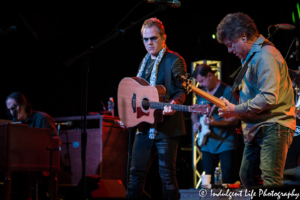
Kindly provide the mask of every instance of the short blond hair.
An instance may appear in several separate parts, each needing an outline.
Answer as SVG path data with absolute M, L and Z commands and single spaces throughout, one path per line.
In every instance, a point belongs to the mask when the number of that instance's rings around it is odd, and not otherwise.
M 155 18 L 151 18 L 146 20 L 145 20 L 142 26 L 141 31 L 141 35 L 143 35 L 143 31 L 145 28 L 149 28 L 153 26 L 155 26 L 157 28 L 158 32 L 161 36 L 165 34 L 165 29 L 162 23 L 159 19 Z

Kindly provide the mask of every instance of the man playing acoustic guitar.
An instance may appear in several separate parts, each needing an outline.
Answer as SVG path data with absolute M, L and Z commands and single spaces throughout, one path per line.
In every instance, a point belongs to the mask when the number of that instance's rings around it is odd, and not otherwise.
M 202 125 L 199 121 L 198 115 L 194 113 L 190 114 L 193 124 L 193 131 L 195 132 L 199 131 L 198 136 L 198 145 L 201 146 L 203 170 L 208 174 L 213 176 L 215 168 L 221 160 L 221 167 L 223 183 L 233 183 L 236 181 L 234 175 L 234 161 L 235 150 L 237 143 L 237 139 L 235 130 L 237 127 L 239 120 L 237 117 L 231 117 L 227 119 L 218 116 L 218 110 L 212 107 L 210 118 L 205 115 L 201 116 Z M 238 101 L 235 95 L 230 92 L 231 88 L 217 78 L 211 69 L 211 67 L 205 64 L 197 65 L 194 71 L 193 76 L 199 84 L 200 88 L 208 93 L 217 97 L 223 96 L 230 100 L 234 104 L 238 104 Z M 208 102 L 204 98 L 197 95 L 197 101 L 199 104 Z M 213 178 L 211 182 L 213 185 Z
M 129 198 L 140 199 L 142 196 L 145 183 L 145 178 L 151 163 L 157 152 L 159 163 L 159 171 L 163 186 L 163 199 L 178 199 L 178 185 L 176 177 L 176 163 L 177 151 L 179 140 L 179 136 L 185 135 L 185 129 L 183 116 L 182 112 L 174 112 L 171 108 L 166 106 L 163 111 L 164 118 L 162 123 L 158 123 L 153 126 L 148 123 L 139 126 L 135 138 L 133 146 L 129 180 L 127 193 Z M 185 100 L 186 95 L 180 81 L 176 79 L 176 75 L 182 76 L 186 76 L 186 65 L 184 59 L 176 53 L 169 50 L 166 46 L 166 36 L 164 27 L 161 21 L 156 18 L 150 18 L 144 22 L 141 30 L 142 38 L 145 47 L 148 52 L 141 63 L 137 76 L 143 78 L 153 86 L 158 85 L 163 85 L 166 89 L 165 101 L 177 104 L 183 104 Z

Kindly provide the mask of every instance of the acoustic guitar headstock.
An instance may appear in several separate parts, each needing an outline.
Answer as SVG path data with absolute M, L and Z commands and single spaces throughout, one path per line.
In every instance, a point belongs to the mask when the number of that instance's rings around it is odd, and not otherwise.
M 196 104 L 191 106 L 190 107 L 190 112 L 191 112 L 204 115 L 209 115 L 211 112 L 211 108 L 209 104 Z

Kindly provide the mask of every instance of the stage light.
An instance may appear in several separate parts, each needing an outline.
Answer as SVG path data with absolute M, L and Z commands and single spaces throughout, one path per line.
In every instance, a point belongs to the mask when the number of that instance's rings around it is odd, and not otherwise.
M 212 34 L 212 38 L 215 39 L 216 39 L 216 35 L 214 34 Z
M 295 22 L 295 15 L 293 11 L 292 13 L 292 18 L 294 24 Z

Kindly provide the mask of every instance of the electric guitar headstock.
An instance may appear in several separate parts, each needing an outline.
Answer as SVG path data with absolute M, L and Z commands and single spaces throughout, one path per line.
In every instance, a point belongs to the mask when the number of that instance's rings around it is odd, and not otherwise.
M 188 72 L 186 77 L 184 76 L 182 76 L 176 75 L 176 79 L 180 81 L 181 81 L 182 86 L 184 87 L 187 94 L 189 94 L 192 90 L 192 84 L 193 86 L 192 80 L 190 80 Z

